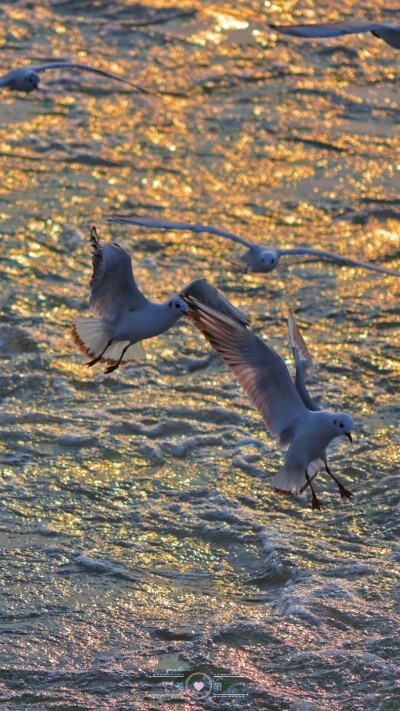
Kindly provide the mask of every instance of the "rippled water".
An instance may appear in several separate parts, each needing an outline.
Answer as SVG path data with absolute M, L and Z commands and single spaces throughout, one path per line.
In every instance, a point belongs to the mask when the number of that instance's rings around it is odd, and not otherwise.
M 330 455 L 332 465 L 356 495 L 344 503 L 331 483 L 321 476 L 316 486 L 325 505 L 321 514 L 311 512 L 309 496 L 278 497 L 267 484 L 280 465 L 281 455 L 235 380 L 191 326 L 183 322 L 147 346 L 148 360 L 107 377 L 100 366 L 89 371 L 73 343 L 69 325 L 87 309 L 91 265 L 87 238 L 91 224 L 108 240 L 107 214 L 135 211 L 218 225 L 255 240 L 289 246 L 302 244 L 327 249 L 399 269 L 399 53 L 370 35 L 314 43 L 275 36 L 266 23 L 327 20 L 354 15 L 397 22 L 399 17 L 383 1 L 321 5 L 308 2 L 275 4 L 246 0 L 237 5 L 216 0 L 209 3 L 53 2 L 1 3 L 1 72 L 21 63 L 68 57 L 118 72 L 151 89 L 167 92 L 163 101 L 130 92 L 129 88 L 89 75 L 48 73 L 43 79 L 46 95 L 2 93 L 0 113 L 1 311 L 1 560 L 3 577 L 1 691 L 5 708 L 74 711 L 98 709 L 214 708 L 283 711 L 396 711 L 400 708 L 399 651 L 400 558 L 398 280 L 328 264 L 287 259 L 275 274 L 239 276 L 228 261 L 241 252 L 235 245 L 210 237 L 113 227 L 111 234 L 131 247 L 138 283 L 154 299 L 164 299 L 195 277 L 204 275 L 245 312 L 291 365 L 286 326 L 288 307 L 292 306 L 317 364 L 311 392 L 330 406 L 351 413 L 356 423 L 355 445 L 336 441 Z M 191 672 L 206 672 L 230 696 L 217 696 L 219 686 L 206 701 L 192 701 L 178 686 Z

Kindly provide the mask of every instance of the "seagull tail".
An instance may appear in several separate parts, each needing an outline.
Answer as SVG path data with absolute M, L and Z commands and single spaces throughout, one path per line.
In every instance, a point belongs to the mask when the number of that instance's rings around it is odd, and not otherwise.
M 74 339 L 81 351 L 91 358 L 96 358 L 103 352 L 111 338 L 107 324 L 102 318 L 78 318 L 72 328 Z M 103 356 L 100 361 L 111 365 L 119 361 L 120 356 L 124 347 L 128 344 L 128 341 L 115 341 L 105 351 Z M 136 362 L 145 357 L 145 350 L 141 342 L 130 345 L 125 353 L 121 363 Z
M 299 491 L 306 484 L 305 473 L 303 467 L 296 467 L 292 465 L 285 464 L 273 478 L 271 482 L 271 486 L 279 491 L 284 491 L 289 492 L 293 490 Z
M 271 486 L 278 491 L 284 491 L 286 492 L 294 490 L 300 492 L 306 490 L 308 483 L 305 477 L 305 472 L 302 466 L 296 466 L 286 463 L 274 477 L 271 482 Z M 319 471 L 320 467 L 318 460 L 314 460 L 307 466 L 307 472 L 311 480 L 316 476 Z

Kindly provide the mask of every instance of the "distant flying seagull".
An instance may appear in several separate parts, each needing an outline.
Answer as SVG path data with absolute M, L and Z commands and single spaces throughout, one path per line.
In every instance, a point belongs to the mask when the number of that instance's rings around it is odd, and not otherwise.
M 27 66 L 15 69 L 0 78 L 0 88 L 7 88 L 14 91 L 19 91 L 29 93 L 38 88 L 40 79 L 39 73 L 53 69 L 75 69 L 90 72 L 101 76 L 119 81 L 132 87 L 143 93 L 151 95 L 157 95 L 156 93 L 141 87 L 116 74 L 96 68 L 86 64 L 63 61 L 59 61 L 38 65 Z
M 320 260 L 330 259 L 341 264 L 353 267 L 358 267 L 389 275 L 400 277 L 400 273 L 395 271 L 372 264 L 354 260 L 334 253 L 302 247 L 283 249 L 252 243 L 232 233 L 214 227 L 197 224 L 180 223 L 146 217 L 112 215 L 108 221 L 160 229 L 191 231 L 195 233 L 208 233 L 226 238 L 246 246 L 247 250 L 237 261 L 229 259 L 235 266 L 244 268 L 246 272 L 267 273 L 273 271 L 278 265 L 281 256 L 292 255 L 299 255 L 312 256 Z
M 284 457 L 284 465 L 271 481 L 272 486 L 280 491 L 302 490 L 309 485 L 312 493 L 312 509 L 320 509 L 321 504 L 317 497 L 311 480 L 319 470 L 319 460 L 326 461 L 326 448 L 334 438 L 343 435 L 352 441 L 351 432 L 353 428 L 352 418 L 348 414 L 311 409 L 304 403 L 282 358 L 263 340 L 236 321 L 189 296 L 185 299 L 189 306 L 189 317 L 206 338 L 222 359 L 231 369 L 263 419 L 268 429 L 277 436 L 281 446 L 289 445 Z
M 360 34 L 370 32 L 375 36 L 382 39 L 393 48 L 400 49 L 400 25 L 392 25 L 384 23 L 363 21 L 357 22 L 351 22 L 310 24 L 302 25 L 278 25 L 270 24 L 269 27 L 275 31 L 283 34 L 312 39 L 315 38 L 328 38 L 351 34 Z

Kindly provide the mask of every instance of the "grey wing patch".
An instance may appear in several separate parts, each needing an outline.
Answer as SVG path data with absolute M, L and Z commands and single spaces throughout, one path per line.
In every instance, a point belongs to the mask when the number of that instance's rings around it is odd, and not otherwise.
M 380 23 L 373 23 L 366 21 L 359 22 L 327 23 L 288 25 L 277 25 L 271 24 L 269 25 L 272 29 L 287 35 L 310 38 L 325 38 L 336 37 L 342 35 L 362 33 L 369 31 L 377 30 L 381 27 Z
M 155 92 L 150 91 L 152 90 L 145 89 L 117 74 L 96 68 L 86 64 L 72 62 L 65 60 L 67 61 L 57 61 L 45 64 L 38 65 L 30 67 L 30 69 L 36 72 L 44 72 L 53 69 L 77 69 L 99 75 L 107 78 L 116 80 L 130 86 L 143 93 L 156 96 L 160 96 Z
M 12 80 L 9 75 L 10 74 L 7 74 L 2 77 L 0 77 L 0 87 L 6 87 L 12 84 Z
M 302 336 L 297 326 L 293 313 L 289 310 L 288 326 L 291 345 L 296 366 L 302 365 L 305 372 L 312 363 L 312 357 Z
M 90 285 L 91 291 L 90 304 L 99 316 L 109 320 L 115 319 L 122 313 L 129 310 L 138 310 L 149 302 L 137 287 L 132 270 L 132 263 L 130 255 L 118 245 L 107 243 L 103 245 L 99 239 L 94 226 L 91 231 L 90 239 L 93 253 L 92 257 L 93 271 Z
M 196 301 L 193 297 L 189 297 L 191 319 L 235 375 L 255 407 L 272 433 L 279 435 L 281 442 L 287 444 L 294 437 L 297 426 L 306 409 L 296 389 L 285 364 L 278 354 L 257 336 L 240 324 L 226 316 L 211 309 Z
M 208 283 L 206 279 L 199 279 L 192 282 L 181 291 L 180 297 L 187 301 L 187 297 L 192 297 L 202 304 L 211 308 L 218 312 L 223 314 L 231 318 L 246 327 L 250 324 L 250 319 L 237 309 L 212 286 Z
M 292 312 L 289 310 L 288 326 L 291 345 L 296 367 L 295 382 L 296 389 L 306 407 L 312 411 L 317 411 L 321 409 L 309 394 L 306 383 L 306 373 L 311 364 L 313 359 L 299 330 Z

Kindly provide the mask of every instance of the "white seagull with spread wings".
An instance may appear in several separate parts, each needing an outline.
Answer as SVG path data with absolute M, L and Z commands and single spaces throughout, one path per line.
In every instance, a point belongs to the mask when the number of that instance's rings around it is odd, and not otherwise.
M 282 256 L 300 255 L 311 256 L 320 260 L 332 260 L 340 264 L 352 267 L 358 267 L 384 274 L 400 277 L 400 273 L 380 266 L 351 259 L 328 251 L 316 250 L 306 247 L 297 247 L 284 249 L 256 244 L 234 234 L 221 229 L 199 224 L 194 224 L 175 222 L 147 217 L 113 215 L 108 218 L 110 222 L 160 229 L 190 231 L 196 233 L 206 233 L 227 238 L 244 246 L 248 249 L 237 261 L 229 260 L 236 266 L 244 268 L 246 272 L 267 273 L 272 271 L 277 267 Z
M 248 319 L 235 308 L 210 285 L 203 279 L 194 281 L 183 289 L 182 294 L 176 295 L 163 304 L 155 303 L 148 300 L 137 287 L 133 273 L 131 256 L 116 243 L 100 243 L 95 227 L 91 231 L 90 239 L 93 252 L 92 260 L 93 270 L 90 286 L 90 304 L 99 318 L 78 318 L 73 326 L 73 333 L 77 344 L 84 353 L 92 359 L 86 364 L 90 367 L 101 361 L 109 364 L 105 372 L 110 373 L 114 371 L 122 364 L 129 362 L 135 362 L 144 357 L 145 352 L 141 341 L 160 335 L 170 329 L 180 318 L 188 313 L 188 307 L 182 296 L 190 295 L 206 304 L 211 304 L 221 312 L 226 314 L 244 327 L 249 323 Z
M 312 493 L 312 509 L 320 509 L 321 505 L 313 489 L 312 479 L 319 470 L 319 461 L 326 463 L 326 448 L 334 438 L 343 435 L 352 441 L 351 432 L 353 428 L 352 418 L 347 414 L 311 409 L 304 402 L 296 387 L 282 358 L 267 344 L 243 325 L 190 296 L 183 297 L 189 306 L 189 317 L 233 372 L 252 402 L 263 418 L 268 429 L 277 436 L 281 445 L 289 445 L 285 455 L 284 465 L 271 481 L 272 486 L 280 491 L 302 490 L 309 485 Z M 341 495 L 347 497 L 351 495 L 336 479 Z
M 143 357 L 145 353 L 141 341 L 162 334 L 174 325 L 178 319 L 188 313 L 188 306 L 178 295 L 163 304 L 157 304 L 148 300 L 137 287 L 132 270 L 131 256 L 117 244 L 107 243 L 101 244 L 94 226 L 90 236 L 93 253 L 93 273 L 91 281 L 90 304 L 99 318 L 78 318 L 73 327 L 73 333 L 77 344 L 83 352 L 90 357 L 89 367 L 100 361 L 110 363 L 105 373 L 111 373 L 125 362 L 135 362 Z
M 328 23 L 289 25 L 280 25 L 270 24 L 269 27 L 273 30 L 282 34 L 311 39 L 318 38 L 328 38 L 351 34 L 360 34 L 370 32 L 375 36 L 384 40 L 387 44 L 396 49 L 400 49 L 400 25 L 393 25 L 385 23 L 364 21 L 344 21 L 337 23 Z
M 19 91 L 29 93 L 39 88 L 40 77 L 39 74 L 52 69 L 75 69 L 81 71 L 85 71 L 118 81 L 130 86 L 142 93 L 159 96 L 154 92 L 143 88 L 137 85 L 117 74 L 96 68 L 83 63 L 77 63 L 66 61 L 58 61 L 37 65 L 26 66 L 15 69 L 0 78 L 0 88 L 6 88 L 13 91 Z

